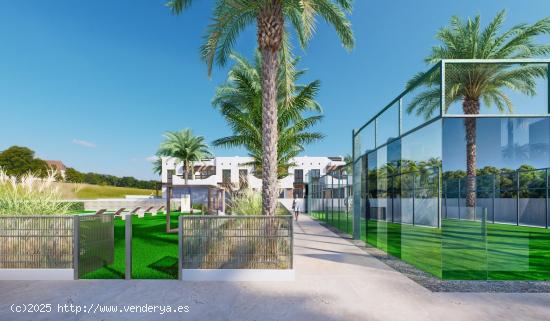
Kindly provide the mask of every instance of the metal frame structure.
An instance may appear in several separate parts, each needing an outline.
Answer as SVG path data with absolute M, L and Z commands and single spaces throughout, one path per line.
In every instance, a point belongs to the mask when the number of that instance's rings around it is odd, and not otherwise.
M 446 118 L 505 118 L 509 117 L 518 118 L 533 118 L 550 117 L 550 59 L 444 59 L 433 66 L 420 78 L 413 84 L 400 93 L 399 95 L 361 126 L 352 130 L 352 152 L 354 168 L 354 178 L 353 182 L 354 190 L 354 231 L 353 236 L 356 240 L 360 238 L 361 198 L 361 181 L 360 176 L 355 174 L 356 169 L 360 169 L 361 157 L 366 153 L 361 150 L 360 145 L 366 143 L 360 141 L 361 133 L 370 125 L 374 126 L 374 137 L 369 138 L 369 143 L 373 145 L 373 149 L 366 152 L 371 152 L 387 146 L 392 143 L 433 123 Z M 451 64 L 508 64 L 512 65 L 525 64 L 545 64 L 548 66 L 547 71 L 547 114 L 479 114 L 475 115 L 461 114 L 449 114 L 446 110 L 445 84 L 446 66 Z M 414 90 L 431 74 L 440 71 L 440 93 L 439 114 L 404 132 L 403 125 L 403 98 Z M 377 135 L 379 134 L 378 125 L 378 121 L 385 112 L 396 105 L 398 103 L 397 137 L 391 137 L 386 141 L 379 144 Z M 439 221 L 441 221 L 441 199 L 438 206 L 439 208 Z

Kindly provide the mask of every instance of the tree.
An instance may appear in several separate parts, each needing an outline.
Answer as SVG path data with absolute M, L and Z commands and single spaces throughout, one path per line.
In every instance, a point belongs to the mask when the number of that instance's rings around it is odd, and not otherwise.
M 0 153 L 0 167 L 4 170 L 7 175 L 19 177 L 30 172 L 34 175 L 41 177 L 45 177 L 47 175 L 48 167 L 45 161 L 35 157 L 35 152 L 26 147 L 12 146 Z
M 550 18 L 543 19 L 533 24 L 521 24 L 502 32 L 503 24 L 505 20 L 505 12 L 503 9 L 482 31 L 480 16 L 464 21 L 455 16 L 451 18 L 450 26 L 440 29 L 436 36 L 443 44 L 433 47 L 431 53 L 424 61 L 429 64 L 434 64 L 443 59 L 503 59 L 532 58 L 550 53 L 550 45 L 536 43 L 536 36 L 550 33 Z M 536 95 L 536 78 L 547 77 L 547 66 L 534 64 L 472 64 L 447 64 L 445 71 L 445 111 L 454 103 L 461 103 L 464 114 L 475 115 L 480 113 L 481 103 L 488 108 L 494 106 L 501 112 L 507 110 L 512 111 L 513 105 L 505 90 L 515 91 L 530 96 Z M 425 86 L 427 89 L 416 96 L 406 108 L 409 113 L 415 111 L 418 116 L 424 114 L 428 119 L 439 107 L 439 92 L 440 73 L 418 73 L 409 82 L 407 87 Z M 472 209 L 476 206 L 476 118 L 465 118 L 467 175 L 466 190 L 466 206 Z
M 154 161 L 152 162 L 153 168 L 153 173 L 158 175 L 161 176 L 162 174 L 162 158 L 160 157 L 156 157 Z
M 230 56 L 235 62 L 228 75 L 227 81 L 218 87 L 212 104 L 218 108 L 231 128 L 233 135 L 214 140 L 213 145 L 227 147 L 245 147 L 254 161 L 248 165 L 253 165 L 257 172 L 261 172 L 263 163 L 262 134 L 261 130 L 262 120 L 261 57 L 258 51 L 254 63 L 250 63 L 244 58 L 236 54 Z M 278 95 L 277 101 L 278 119 L 277 129 L 279 133 L 277 144 L 277 178 L 281 179 L 289 175 L 289 169 L 293 164 L 290 160 L 304 150 L 304 146 L 323 138 L 322 133 L 306 131 L 322 119 L 321 108 L 315 99 L 320 87 L 320 81 L 314 81 L 302 86 L 296 83 L 303 74 L 304 70 L 296 71 L 295 67 L 298 60 L 294 59 L 290 61 L 283 61 L 282 64 L 289 63 L 293 65 L 288 68 L 281 68 L 277 77 Z M 315 113 L 308 117 L 304 117 L 304 112 Z M 292 70 L 291 74 L 283 72 L 283 70 Z M 292 93 L 285 92 L 290 88 Z
M 262 190 L 263 206 L 262 210 L 264 215 L 274 215 L 277 203 L 277 158 L 278 127 L 277 100 L 278 94 L 277 81 L 280 58 L 288 53 L 288 46 L 285 46 L 288 31 L 285 26 L 285 20 L 294 28 L 300 44 L 304 49 L 314 33 L 316 24 L 316 17 L 320 16 L 334 27 L 344 46 L 349 49 L 353 48 L 354 42 L 351 24 L 346 16 L 352 9 L 352 0 L 240 0 L 230 1 L 218 0 L 215 5 L 212 24 L 208 28 L 205 42 L 201 49 L 202 56 L 208 66 L 208 72 L 211 73 L 214 62 L 222 66 L 225 64 L 237 37 L 248 26 L 256 23 L 258 47 L 262 58 L 261 78 L 262 98 L 262 135 L 263 139 L 262 148 Z M 191 5 L 192 0 L 170 0 L 168 5 L 174 13 L 179 14 Z
M 164 156 L 173 157 L 184 164 L 184 179 L 189 191 L 189 195 L 191 194 L 188 184 L 188 179 L 190 175 L 194 175 L 194 163 L 213 156 L 209 150 L 208 145 L 206 144 L 203 136 L 194 136 L 190 129 L 185 129 L 178 132 L 174 131 L 165 132 L 165 139 L 161 144 L 157 153 L 158 156 Z M 170 215 L 167 215 L 167 231 L 170 231 Z M 191 212 L 193 212 L 192 203 L 192 199 L 191 202 Z
M 205 141 L 203 136 L 194 136 L 190 129 L 185 129 L 178 132 L 174 131 L 165 132 L 165 139 L 161 144 L 156 155 L 172 157 L 176 159 L 184 164 L 184 173 L 185 185 L 188 185 L 188 179 L 190 175 L 194 174 L 194 170 L 193 166 L 194 162 L 200 161 L 207 158 L 213 157 Z

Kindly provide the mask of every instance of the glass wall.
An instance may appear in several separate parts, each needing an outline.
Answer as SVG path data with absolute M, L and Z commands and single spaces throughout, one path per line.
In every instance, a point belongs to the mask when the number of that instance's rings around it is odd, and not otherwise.
M 443 279 L 503 280 L 512 279 L 550 280 L 550 201 L 549 197 L 550 125 L 548 86 L 548 61 L 534 63 L 529 61 L 499 62 L 482 62 L 444 61 L 419 78 L 418 82 L 404 92 L 354 136 L 354 226 L 361 226 L 361 239 L 423 270 Z M 482 77 L 486 78 L 481 87 L 477 81 Z M 442 99 L 442 75 L 445 91 Z

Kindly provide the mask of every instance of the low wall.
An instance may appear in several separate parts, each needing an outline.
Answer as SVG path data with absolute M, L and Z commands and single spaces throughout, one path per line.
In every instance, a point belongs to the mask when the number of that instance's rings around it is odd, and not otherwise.
M 118 209 L 123 208 L 129 209 L 139 207 L 144 208 L 166 206 L 166 199 L 100 199 L 96 200 L 83 200 L 85 210 L 90 211 L 96 211 L 101 209 L 105 209 L 109 211 L 113 211 Z M 180 199 L 171 199 L 171 205 L 172 209 L 177 209 L 180 205 Z

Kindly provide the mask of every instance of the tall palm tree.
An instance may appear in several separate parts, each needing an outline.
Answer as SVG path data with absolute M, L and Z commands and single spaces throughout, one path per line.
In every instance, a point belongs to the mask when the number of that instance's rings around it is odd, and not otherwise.
M 262 95 L 262 134 L 263 138 L 262 167 L 262 181 L 263 215 L 274 215 L 277 203 L 277 144 L 278 140 L 277 111 L 277 76 L 279 72 L 279 55 L 285 55 L 288 51 L 285 42 L 290 25 L 296 32 L 300 44 L 304 49 L 315 32 L 317 15 L 321 17 L 334 27 L 345 48 L 350 49 L 354 46 L 354 39 L 350 21 L 345 14 L 351 13 L 353 0 L 236 0 L 232 1 L 218 0 L 215 5 L 212 22 L 207 30 L 206 41 L 201 50 L 202 56 L 208 66 L 208 72 L 211 73 L 213 63 L 225 64 L 237 37 L 247 26 L 256 24 L 258 47 L 262 57 L 261 81 Z M 174 13 L 179 14 L 191 5 L 192 0 L 169 0 L 168 5 Z M 284 25 L 287 20 L 288 26 Z
M 424 61 L 429 64 L 434 64 L 443 59 L 507 59 L 530 58 L 550 54 L 550 45 L 535 42 L 537 36 L 550 33 L 550 18 L 543 19 L 532 24 L 520 24 L 502 32 L 506 12 L 502 10 L 482 31 L 480 16 L 464 21 L 455 16 L 451 18 L 450 26 L 440 29 L 436 36 L 442 43 L 432 48 L 432 52 Z M 445 111 L 454 103 L 461 103 L 464 114 L 473 115 L 479 114 L 482 105 L 488 108 L 494 106 L 501 112 L 512 111 L 513 105 L 505 90 L 515 91 L 530 96 L 536 95 L 536 78 L 547 77 L 547 66 L 539 64 L 473 64 L 447 64 L 445 68 Z M 439 73 L 418 73 L 409 82 L 408 87 L 425 86 L 426 90 L 415 97 L 407 107 L 409 113 L 414 111 L 418 115 L 425 115 L 428 119 L 439 107 L 439 87 L 440 77 Z M 467 207 L 474 208 L 476 203 L 476 118 L 465 118 L 464 122 L 466 135 L 467 172 L 466 199 Z
M 194 136 L 190 129 L 184 129 L 178 132 L 176 131 L 169 131 L 164 134 L 165 139 L 161 144 L 157 152 L 157 156 L 164 156 L 173 157 L 184 164 L 184 180 L 189 192 L 190 197 L 191 213 L 193 212 L 191 193 L 188 183 L 189 176 L 194 176 L 194 163 L 213 156 L 208 147 L 203 136 Z M 167 219 L 167 231 L 170 231 L 170 216 L 168 212 Z
M 233 135 L 214 140 L 213 145 L 227 147 L 242 147 L 246 148 L 253 160 L 249 165 L 253 165 L 257 172 L 262 172 L 263 164 L 262 134 L 261 129 L 262 121 L 261 56 L 257 51 L 254 62 L 249 62 L 243 57 L 233 53 L 230 58 L 236 62 L 229 72 L 227 81 L 218 87 L 212 104 L 218 108 L 232 129 Z M 322 109 L 315 99 L 321 83 L 317 80 L 304 85 L 296 84 L 300 77 L 304 74 L 305 70 L 296 70 L 297 59 L 281 61 L 282 65 L 289 63 L 291 66 L 280 68 L 277 79 L 278 95 L 277 100 L 278 116 L 277 129 L 279 133 L 277 145 L 277 178 L 280 179 L 288 176 L 288 169 L 294 164 L 290 161 L 304 150 L 304 146 L 319 140 L 325 137 L 320 133 L 307 131 L 322 119 Z M 303 117 L 307 111 L 311 116 Z M 292 90 L 291 94 L 286 92 Z

